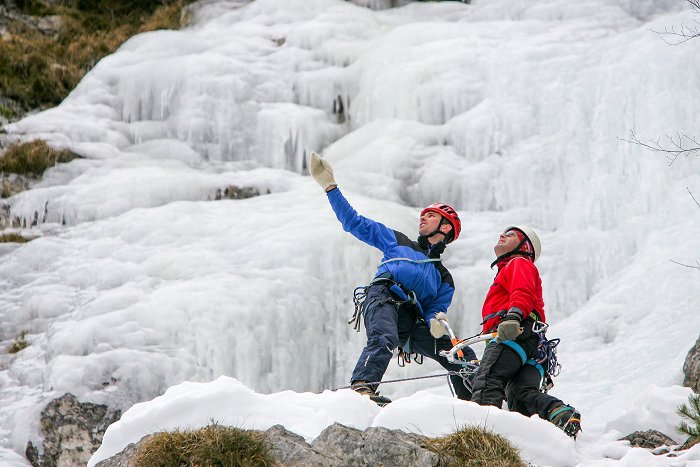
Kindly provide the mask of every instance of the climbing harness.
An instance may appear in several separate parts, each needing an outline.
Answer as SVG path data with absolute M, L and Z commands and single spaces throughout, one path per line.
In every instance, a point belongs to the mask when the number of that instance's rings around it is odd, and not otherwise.
M 420 309 L 420 304 L 417 299 L 415 292 L 408 290 L 399 283 L 393 280 L 389 271 L 375 277 L 369 285 L 355 287 L 353 294 L 354 313 L 347 324 L 354 324 L 354 328 L 358 333 L 361 327 L 362 317 L 364 310 L 364 304 L 369 288 L 375 285 L 385 285 L 390 292 L 390 296 L 387 300 L 395 305 L 397 308 L 403 305 L 414 305 Z M 396 260 L 404 260 L 421 263 L 434 262 L 434 260 L 413 260 L 406 258 L 394 258 L 380 264 Z
M 391 298 L 390 301 L 398 307 L 405 304 L 416 305 L 420 310 L 420 305 L 415 294 L 412 290 L 408 290 L 401 284 L 393 280 L 391 274 L 387 271 L 375 277 L 369 285 L 358 286 L 354 289 L 353 296 L 354 312 L 347 324 L 354 324 L 354 329 L 359 333 L 361 326 L 361 319 L 364 312 L 363 304 L 367 294 L 368 289 L 372 286 L 378 284 L 384 284 L 396 298 Z M 380 263 L 378 268 L 391 262 L 402 261 L 410 262 L 415 264 L 432 263 L 440 262 L 441 258 L 414 259 L 403 257 L 398 258 L 391 258 Z

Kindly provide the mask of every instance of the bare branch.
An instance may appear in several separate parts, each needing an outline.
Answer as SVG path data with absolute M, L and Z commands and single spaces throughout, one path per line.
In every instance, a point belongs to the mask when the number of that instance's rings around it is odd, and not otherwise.
M 686 187 L 686 188 L 690 195 L 691 196 L 698 207 L 700 207 L 700 204 L 688 187 Z
M 642 146 L 655 152 L 660 152 L 666 154 L 669 166 L 673 164 L 680 155 L 686 156 L 696 155 L 700 154 L 700 144 L 695 137 L 688 136 L 684 133 L 677 133 L 675 139 L 670 136 L 666 135 L 664 139 L 660 138 L 646 142 L 639 140 L 633 130 L 630 130 L 630 139 L 618 138 L 622 141 Z
M 664 28 L 664 31 L 658 31 L 651 29 L 651 31 L 657 34 L 669 45 L 676 46 L 695 38 L 700 37 L 700 22 L 693 20 L 694 24 L 688 25 L 683 23 L 678 27 L 673 26 Z M 700 0 L 686 0 L 693 8 L 698 13 L 700 13 Z
M 686 267 L 700 270 L 700 261 L 696 261 L 696 265 L 692 265 L 684 264 L 673 260 L 669 260 L 675 264 Z M 700 204 L 691 191 L 687 186 L 686 188 L 695 203 L 700 207 Z
M 673 260 L 668 260 L 675 264 L 689 268 L 696 269 L 700 270 L 700 262 L 697 262 L 697 265 L 689 265 L 678 262 Z

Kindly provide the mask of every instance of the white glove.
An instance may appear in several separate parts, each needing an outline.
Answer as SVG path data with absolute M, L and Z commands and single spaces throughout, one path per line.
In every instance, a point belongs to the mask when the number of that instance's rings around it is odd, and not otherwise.
M 332 169 L 329 163 L 321 158 L 317 153 L 311 151 L 310 160 L 310 173 L 317 183 L 325 190 L 332 186 L 337 185 L 334 178 Z
M 446 320 L 446 314 L 443 312 L 438 312 L 435 316 L 430 322 L 430 332 L 433 337 L 437 339 L 447 334 L 448 333 L 446 329 L 443 325 L 440 320 Z

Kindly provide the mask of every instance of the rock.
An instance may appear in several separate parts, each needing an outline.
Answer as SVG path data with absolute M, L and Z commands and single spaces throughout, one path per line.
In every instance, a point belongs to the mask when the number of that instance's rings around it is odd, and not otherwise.
M 26 176 L 12 173 L 0 173 L 0 198 L 8 198 L 20 192 L 28 190 L 33 180 Z
M 386 467 L 396 466 L 432 467 L 438 465 L 438 456 L 424 447 L 426 438 L 421 436 L 379 427 L 373 427 L 363 431 L 336 423 L 323 431 L 310 445 L 300 436 L 289 431 L 280 425 L 273 426 L 264 433 L 272 447 L 272 455 L 277 464 L 287 467 L 328 467 L 378 465 Z M 118 454 L 97 464 L 96 467 L 133 467 L 133 458 L 139 447 L 149 437 L 145 437 L 135 444 L 131 444 Z
M 136 443 L 131 443 L 119 453 L 109 458 L 99 462 L 94 467 L 135 467 L 134 458 L 139 447 L 153 435 L 147 435 Z
M 700 393 L 700 339 L 699 337 L 694 346 L 691 348 L 686 357 L 683 367 L 684 376 L 683 385 L 691 388 L 696 393 Z
M 239 187 L 235 185 L 230 185 L 223 190 L 217 189 L 214 195 L 214 200 L 229 199 L 245 199 L 261 195 L 259 191 L 256 187 Z
M 649 430 L 645 431 L 637 431 L 620 439 L 629 441 L 631 446 L 653 449 L 663 446 L 672 446 L 676 444 L 676 442 L 666 435 L 656 430 Z
M 329 457 L 339 458 L 347 465 L 420 466 L 435 466 L 438 462 L 438 456 L 424 447 L 426 438 L 418 435 L 406 433 L 400 430 L 394 430 L 378 427 L 373 427 L 362 431 L 335 423 L 326 429 L 311 443 L 311 447 Z
M 275 460 L 285 466 L 302 465 L 309 467 L 340 466 L 345 464 L 339 459 L 329 457 L 315 450 L 305 441 L 303 437 L 289 431 L 281 425 L 275 425 L 266 431 L 265 434 L 272 446 L 272 454 Z
M 106 427 L 120 419 L 121 411 L 110 411 L 106 405 L 79 402 L 75 396 L 69 393 L 47 404 L 41 415 L 41 429 L 44 439 L 41 453 L 30 441 L 26 450 L 26 456 L 34 467 L 70 467 L 80 465 L 86 465 L 93 452 L 95 452 L 101 443 Z

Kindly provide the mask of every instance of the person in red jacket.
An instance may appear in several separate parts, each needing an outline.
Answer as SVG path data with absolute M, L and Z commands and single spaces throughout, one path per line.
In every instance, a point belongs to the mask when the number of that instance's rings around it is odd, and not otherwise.
M 535 262 L 541 253 L 541 244 L 538 236 L 531 228 L 524 226 L 510 226 L 504 230 L 494 248 L 497 257 L 491 266 L 497 266 L 498 271 L 485 299 L 482 311 L 483 334 L 497 330 L 498 337 L 487 346 L 474 379 L 472 401 L 484 405 L 492 405 L 500 408 L 505 398 L 510 410 L 529 416 L 535 414 L 563 429 L 568 435 L 575 437 L 580 429 L 580 415 L 575 409 L 556 398 L 540 391 L 544 368 L 535 361 L 538 355 L 539 335 L 532 329 L 536 322 L 546 322 L 542 292 L 542 283 Z

